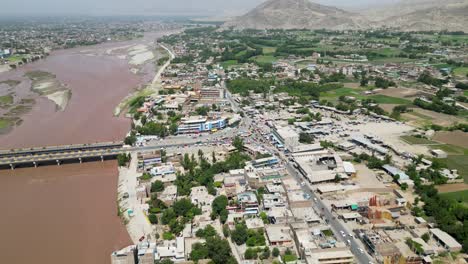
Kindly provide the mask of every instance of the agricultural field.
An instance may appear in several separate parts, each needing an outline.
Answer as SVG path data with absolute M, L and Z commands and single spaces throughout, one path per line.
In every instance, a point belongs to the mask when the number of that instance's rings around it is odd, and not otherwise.
M 13 96 L 11 95 L 3 95 L 5 96 L 0 96 L 0 106 L 3 105 L 9 105 L 13 103 Z
M 440 196 L 443 198 L 457 201 L 458 202 L 462 203 L 467 206 L 468 206 L 468 190 L 462 190 L 464 191 L 448 192 L 440 193 Z
M 225 69 L 227 69 L 232 66 L 237 65 L 238 61 L 236 60 L 227 60 L 229 61 L 225 61 L 221 63 L 221 66 Z
M 271 55 L 261 55 L 253 58 L 253 60 L 257 62 L 258 63 L 262 64 L 267 63 L 272 63 L 278 60 L 279 59 Z
M 413 136 L 402 136 L 401 139 L 409 144 L 414 145 L 428 145 L 439 144 L 436 142 L 432 141 L 425 138 L 421 138 Z
M 456 68 L 453 70 L 453 74 L 460 77 L 466 77 L 468 73 L 468 67 L 458 67 L 460 68 Z

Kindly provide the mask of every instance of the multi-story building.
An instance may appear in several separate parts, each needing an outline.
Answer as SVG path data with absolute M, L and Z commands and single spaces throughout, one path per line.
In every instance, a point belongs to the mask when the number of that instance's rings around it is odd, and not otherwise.
M 223 129 L 227 126 L 227 119 L 222 117 L 214 120 L 210 120 L 206 117 L 197 116 L 199 117 L 194 117 L 186 118 L 182 119 L 181 123 L 178 128 L 178 134 L 196 133 L 200 133 L 213 131 Z
M 200 89 L 200 93 L 201 99 L 224 99 L 225 97 L 225 90 L 220 88 L 216 88 L 212 87 L 214 88 L 202 88 Z

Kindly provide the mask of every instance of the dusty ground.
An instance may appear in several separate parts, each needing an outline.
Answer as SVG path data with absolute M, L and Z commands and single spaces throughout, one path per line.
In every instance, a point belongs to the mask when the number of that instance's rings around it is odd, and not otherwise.
M 459 183 L 457 184 L 449 184 L 441 185 L 437 186 L 438 191 L 442 193 L 450 192 L 454 192 L 468 190 L 468 184 L 463 183 Z
M 357 180 L 361 188 L 386 188 L 386 186 L 381 182 L 377 179 L 376 174 L 374 171 L 369 169 L 366 165 L 362 164 L 354 164 L 355 168 L 357 172 L 356 180 Z
M 380 104 L 380 107 L 385 110 L 385 111 L 390 113 L 392 112 L 394 107 L 398 106 L 398 104 Z
M 436 132 L 436 133 L 433 138 L 434 140 L 445 143 L 466 148 L 468 148 L 468 133 L 467 133 L 460 131 L 451 131 L 453 132 L 447 131 L 439 131 L 441 132 Z
M 390 88 L 388 89 L 384 89 L 378 92 L 378 94 L 380 94 L 393 97 L 408 99 L 415 98 L 422 94 L 423 94 L 423 92 L 415 89 L 403 88 Z

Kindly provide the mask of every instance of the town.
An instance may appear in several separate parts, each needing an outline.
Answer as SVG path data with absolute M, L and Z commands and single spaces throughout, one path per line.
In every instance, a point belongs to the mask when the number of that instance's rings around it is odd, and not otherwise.
M 151 93 L 139 92 L 127 100 L 124 107 L 132 121 L 132 129 L 124 140 L 127 146 L 139 147 L 139 151 L 119 155 L 119 214 L 135 244 L 111 253 L 112 263 L 141 263 L 204 262 L 210 260 L 214 263 L 462 263 L 467 247 L 465 182 L 468 178 L 467 137 L 468 38 L 463 34 L 444 32 L 404 33 L 389 31 L 265 30 L 221 30 L 217 27 L 192 25 L 182 33 L 166 36 L 158 41 L 171 54 L 161 60 L 168 63 Z

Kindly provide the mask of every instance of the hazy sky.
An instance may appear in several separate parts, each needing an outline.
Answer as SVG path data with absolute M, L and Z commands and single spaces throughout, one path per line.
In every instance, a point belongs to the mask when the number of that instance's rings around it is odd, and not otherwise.
M 0 14 L 86 14 L 90 15 L 111 14 L 126 14 L 130 15 L 135 14 L 179 15 L 239 15 L 252 8 L 265 0 L 0 0 Z M 395 0 L 316 0 L 315 2 L 330 5 L 345 7 L 358 7 L 397 1 Z

